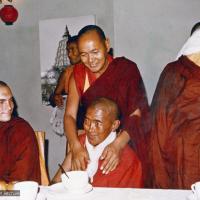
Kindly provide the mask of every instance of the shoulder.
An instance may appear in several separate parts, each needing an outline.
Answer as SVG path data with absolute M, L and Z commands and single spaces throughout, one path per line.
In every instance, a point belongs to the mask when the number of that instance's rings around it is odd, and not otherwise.
M 139 70 L 136 63 L 124 57 L 118 57 L 114 59 L 113 59 L 112 63 L 115 67 L 116 68 L 117 68 L 122 71 L 125 71 L 131 73 L 139 73 Z
M 181 73 L 180 72 L 184 67 L 182 63 L 182 58 L 181 56 L 178 60 L 171 62 L 166 65 L 161 73 L 161 75 L 165 75 L 177 73 Z
M 20 136 L 20 135 L 23 136 L 34 135 L 34 131 L 30 124 L 25 120 L 23 118 L 17 117 L 15 118 L 13 118 L 11 124 L 13 130 L 17 130 L 17 135 Z
M 122 67 L 128 67 L 128 68 L 132 67 L 133 68 L 137 68 L 137 67 L 136 63 L 124 57 L 117 57 L 115 58 L 114 58 L 112 62 L 115 64 L 122 65 L 124 66 Z
M 122 163 L 120 164 L 123 164 L 124 167 L 129 168 L 131 166 L 141 165 L 141 163 L 138 157 L 132 148 L 128 145 L 126 145 L 122 151 L 121 158 Z M 125 166 L 124 164 L 125 162 Z
M 114 70 L 112 70 L 115 74 L 115 76 L 119 74 L 121 78 L 126 80 L 128 81 L 129 79 L 133 80 L 137 80 L 141 79 L 141 75 L 137 66 L 136 63 L 124 57 L 118 57 L 114 59 L 113 60 L 110 66 Z

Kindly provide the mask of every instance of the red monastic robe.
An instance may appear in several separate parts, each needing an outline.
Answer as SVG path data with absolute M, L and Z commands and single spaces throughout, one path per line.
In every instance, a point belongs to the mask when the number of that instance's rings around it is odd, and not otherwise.
M 38 146 L 34 131 L 28 123 L 24 120 L 20 118 L 16 117 L 7 122 L 0 122 L 0 180 L 3 180 L 7 182 L 16 181 L 24 181 L 30 180 L 38 182 L 40 185 L 41 179 L 40 170 L 39 155 Z
M 159 188 L 185 188 L 190 189 L 191 184 L 197 181 L 200 181 L 200 106 L 200 67 L 191 62 L 186 56 L 182 56 L 179 60 L 168 64 L 161 75 L 156 89 L 152 103 L 153 124 L 151 142 L 151 154 L 154 176 L 154 187 Z
M 143 175 L 147 175 L 147 141 L 149 136 L 150 128 L 150 119 L 149 108 L 146 94 L 143 82 L 141 76 L 137 67 L 135 63 L 123 57 L 113 59 L 112 57 L 108 57 L 109 61 L 109 65 L 104 73 L 97 79 L 96 79 L 89 69 L 83 64 L 79 64 L 75 65 L 74 70 L 74 76 L 77 88 L 81 98 L 81 103 L 85 110 L 90 103 L 95 99 L 99 97 L 106 97 L 111 99 L 115 101 L 118 105 L 120 109 L 121 113 L 121 129 L 127 131 L 131 138 L 131 144 L 142 163 L 143 171 Z M 83 90 L 86 73 L 87 73 L 90 85 L 90 86 L 84 93 Z M 134 116 L 130 116 L 138 107 L 141 112 L 141 117 Z
M 132 149 L 127 145 L 122 151 L 121 154 L 121 159 L 119 164 L 115 170 L 110 172 L 108 173 L 110 174 L 102 174 L 102 170 L 100 170 L 100 167 L 103 161 L 99 159 L 98 169 L 96 173 L 93 178 L 93 182 L 91 184 L 95 187 L 109 187 L 130 188 L 139 188 L 143 187 L 142 172 L 142 170 L 141 163 L 136 155 Z M 79 136 L 80 141 L 83 146 L 85 146 L 85 142 L 86 134 Z

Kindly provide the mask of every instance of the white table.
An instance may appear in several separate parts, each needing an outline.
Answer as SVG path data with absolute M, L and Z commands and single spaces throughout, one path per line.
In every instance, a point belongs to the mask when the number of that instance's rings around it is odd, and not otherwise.
M 192 193 L 191 190 L 186 190 L 156 189 L 143 189 L 121 188 L 106 188 L 94 187 L 92 191 L 88 193 L 79 195 L 61 194 L 57 194 L 53 195 L 49 193 L 49 188 L 47 187 L 42 187 L 37 199 L 38 200 L 74 200 L 72 199 L 81 200 L 193 200 L 193 198 L 188 199 L 188 196 L 191 196 Z

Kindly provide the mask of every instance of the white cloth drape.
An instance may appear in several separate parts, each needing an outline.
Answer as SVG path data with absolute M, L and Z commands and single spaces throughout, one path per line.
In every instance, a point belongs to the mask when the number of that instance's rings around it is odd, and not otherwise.
M 98 167 L 98 162 L 100 157 L 103 152 L 103 151 L 106 146 L 114 141 L 116 137 L 116 132 L 111 132 L 103 142 L 96 146 L 91 145 L 88 140 L 87 135 L 86 138 L 86 148 L 89 154 L 90 161 L 87 167 L 87 169 L 88 175 L 92 183 L 93 180 L 93 177 L 97 171 Z

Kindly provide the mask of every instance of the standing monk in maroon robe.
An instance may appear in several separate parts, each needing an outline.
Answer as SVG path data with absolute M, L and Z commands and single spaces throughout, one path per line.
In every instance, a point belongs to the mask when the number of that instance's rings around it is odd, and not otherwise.
M 161 75 L 153 98 L 152 105 L 153 122 L 151 144 L 151 156 L 153 165 L 154 181 L 154 187 L 159 188 L 185 188 L 190 189 L 191 184 L 197 181 L 200 181 L 200 104 L 200 29 L 193 33 L 184 46 L 179 54 L 182 55 L 178 60 L 167 65 Z
M 39 155 L 38 146 L 34 131 L 31 127 L 26 121 L 21 118 L 12 116 L 14 107 L 12 92 L 11 91 L 7 84 L 0 80 L 0 179 L 7 182 L 16 181 L 37 181 L 40 185 L 41 179 L 40 170 Z
M 89 159 L 87 151 L 82 147 L 78 139 L 76 125 L 78 104 L 82 105 L 86 111 L 87 106 L 95 99 L 99 97 L 107 97 L 115 101 L 119 106 L 122 115 L 121 122 L 122 122 L 121 131 L 115 140 L 105 148 L 101 156 L 103 161 L 101 167 L 102 173 L 106 174 L 115 169 L 119 162 L 120 158 L 120 152 L 130 139 L 132 146 L 142 162 L 144 173 L 146 172 L 146 158 L 147 152 L 146 148 L 149 128 L 150 128 L 149 119 L 149 109 L 144 85 L 138 69 L 135 63 L 123 57 L 114 59 L 108 54 L 110 47 L 109 41 L 106 37 L 102 29 L 94 25 L 89 25 L 80 30 L 78 36 L 78 46 L 81 58 L 82 64 L 75 65 L 73 74 L 70 79 L 69 90 L 64 120 L 65 131 L 70 147 L 72 154 L 72 170 L 85 170 Z

